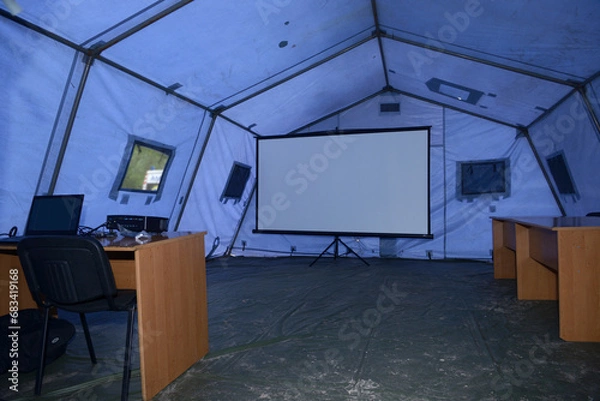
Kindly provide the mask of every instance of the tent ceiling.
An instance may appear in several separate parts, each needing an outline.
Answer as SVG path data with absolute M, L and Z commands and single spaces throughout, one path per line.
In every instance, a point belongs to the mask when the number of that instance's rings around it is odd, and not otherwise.
M 399 5 L 394 1 L 377 2 L 382 29 L 389 29 L 388 34 L 404 39 L 435 46 L 442 45 L 446 50 L 531 73 L 562 80 L 584 81 L 597 72 L 600 65 L 600 56 L 597 52 L 600 35 L 600 4 L 595 0 L 570 1 L 555 0 L 543 2 L 532 0 L 518 0 L 507 2 L 488 0 L 437 1 L 433 0 L 407 0 Z M 465 15 L 471 15 L 466 19 L 461 18 Z
M 180 83 L 178 94 L 206 108 L 223 107 L 222 114 L 261 135 L 283 133 L 296 129 L 388 88 L 395 91 L 513 126 L 528 126 L 572 91 L 579 88 L 598 74 L 600 67 L 600 3 L 596 0 L 553 0 L 542 3 L 531 0 L 504 2 L 489 0 L 424 0 L 288 1 L 274 0 L 209 2 L 205 1 L 51 1 L 17 0 L 23 10 L 14 20 L 55 35 L 73 48 L 87 48 L 104 43 L 99 58 L 165 88 Z M 426 85 L 432 78 L 482 92 L 481 98 L 475 105 L 431 90 Z M 2 15 L 10 19 L 6 6 L 2 4 Z

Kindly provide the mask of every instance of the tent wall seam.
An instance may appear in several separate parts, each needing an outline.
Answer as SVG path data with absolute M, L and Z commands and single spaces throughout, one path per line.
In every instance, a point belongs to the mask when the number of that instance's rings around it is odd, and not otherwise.
M 368 37 L 339 51 L 300 70 L 251 94 L 228 105 L 223 107 L 225 111 L 256 97 L 276 87 L 285 83 L 334 59 L 374 39 L 374 34 Z

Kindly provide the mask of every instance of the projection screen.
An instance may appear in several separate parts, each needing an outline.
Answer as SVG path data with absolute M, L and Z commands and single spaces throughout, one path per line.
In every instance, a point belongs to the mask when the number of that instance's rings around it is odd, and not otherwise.
M 416 127 L 379 130 L 356 130 L 330 133 L 324 132 L 290 136 L 262 137 L 257 140 L 257 177 L 256 232 L 263 233 L 316 234 L 363 236 L 431 237 L 430 225 L 429 176 L 429 149 L 430 127 Z

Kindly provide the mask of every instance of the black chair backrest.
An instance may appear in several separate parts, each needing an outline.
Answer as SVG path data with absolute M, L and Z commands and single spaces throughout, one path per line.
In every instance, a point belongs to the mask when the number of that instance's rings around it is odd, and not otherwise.
M 17 247 L 20 261 L 29 287 L 33 297 L 40 307 L 44 304 L 61 305 L 70 305 L 105 298 L 113 310 L 114 306 L 112 299 L 117 293 L 115 282 L 110 263 L 102 246 L 95 238 L 89 237 L 67 236 L 41 236 L 37 237 L 27 237 L 21 240 Z

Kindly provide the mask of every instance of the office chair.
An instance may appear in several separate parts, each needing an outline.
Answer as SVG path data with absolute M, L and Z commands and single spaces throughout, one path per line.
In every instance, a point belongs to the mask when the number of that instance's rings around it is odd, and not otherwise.
M 131 359 L 134 321 L 137 307 L 135 290 L 117 290 L 113 274 L 109 260 L 102 246 L 95 238 L 72 236 L 39 236 L 22 238 L 17 247 L 18 255 L 32 296 L 39 307 L 43 309 L 43 327 L 39 366 L 36 379 L 35 394 L 40 396 L 46 356 L 46 345 L 48 334 L 48 324 L 51 307 L 79 314 L 91 360 L 95 365 L 96 359 L 85 315 L 87 313 L 103 311 L 128 311 L 128 319 L 121 396 L 121 400 L 127 400 L 131 373 Z

